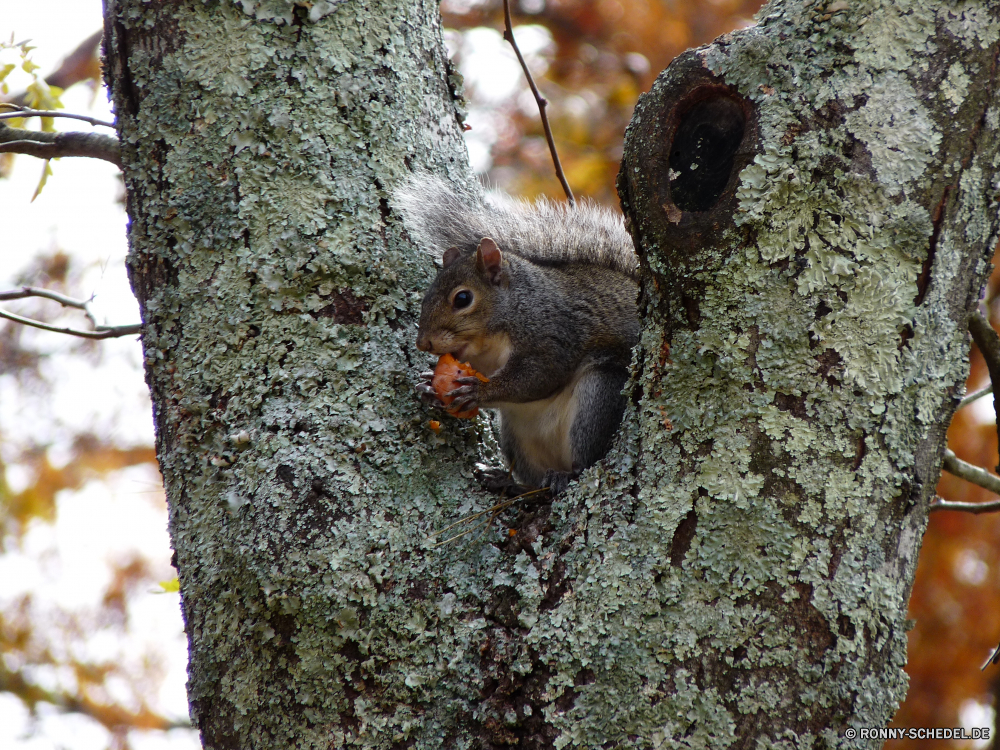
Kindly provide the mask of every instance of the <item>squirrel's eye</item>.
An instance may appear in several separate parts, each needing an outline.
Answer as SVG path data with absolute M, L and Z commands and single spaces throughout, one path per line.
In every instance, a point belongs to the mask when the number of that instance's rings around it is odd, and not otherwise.
M 462 309 L 467 307 L 473 302 L 473 295 L 471 291 L 466 290 L 462 290 L 455 295 L 453 299 L 453 305 L 454 309 Z

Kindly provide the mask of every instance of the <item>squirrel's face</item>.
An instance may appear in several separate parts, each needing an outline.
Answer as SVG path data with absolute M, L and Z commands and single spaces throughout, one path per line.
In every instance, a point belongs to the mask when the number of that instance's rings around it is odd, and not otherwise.
M 474 275 L 461 272 L 465 269 L 452 266 L 441 271 L 424 296 L 419 325 L 417 343 L 418 349 L 439 355 L 450 353 L 462 362 L 461 356 L 477 336 L 483 333 L 488 322 L 487 299 L 490 290 L 484 287 Z M 455 266 L 470 266 L 467 262 L 459 261 Z
M 484 243 L 491 244 L 496 256 L 495 261 L 499 267 L 500 255 L 493 242 L 485 239 L 476 252 L 462 255 L 456 248 L 445 253 L 444 266 L 423 298 L 417 341 L 418 349 L 438 355 L 449 353 L 461 362 L 471 362 L 489 357 L 496 335 L 489 330 L 501 276 L 486 264 L 491 260 L 488 246 L 486 262 L 482 259 Z

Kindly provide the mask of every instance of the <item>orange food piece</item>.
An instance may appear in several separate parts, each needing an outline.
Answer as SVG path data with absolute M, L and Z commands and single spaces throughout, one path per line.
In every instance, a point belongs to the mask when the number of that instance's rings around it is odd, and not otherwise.
M 441 429 L 441 423 L 437 420 L 429 420 L 428 425 L 433 432 L 439 433 Z
M 487 378 L 478 372 L 468 364 L 458 362 L 452 354 L 445 354 L 440 357 L 433 376 L 432 385 L 438 397 L 445 406 L 448 413 L 458 418 L 474 418 L 478 413 L 478 407 L 467 411 L 455 412 L 446 407 L 455 399 L 445 395 L 462 385 L 455 380 L 459 377 L 468 376 L 474 376 L 484 383 L 489 382 Z

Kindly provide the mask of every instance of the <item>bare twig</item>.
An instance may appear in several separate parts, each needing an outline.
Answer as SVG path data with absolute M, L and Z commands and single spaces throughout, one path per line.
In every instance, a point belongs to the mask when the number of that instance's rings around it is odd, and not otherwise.
M 66 690 L 52 690 L 41 686 L 24 675 L 31 667 L 9 670 L 0 664 L 0 690 L 17 695 L 33 712 L 38 703 L 46 702 L 61 712 L 82 714 L 98 722 L 110 731 L 126 729 L 167 730 L 178 728 L 191 728 L 188 720 L 173 720 L 153 712 L 143 704 L 136 711 L 115 703 L 101 703 L 89 697 L 85 689 L 79 689 L 76 693 Z
M 70 156 L 78 156 L 96 158 L 111 162 L 121 168 L 119 144 L 115 137 L 96 133 L 70 132 L 55 133 L 13 128 L 0 124 L 0 153 L 21 153 L 45 159 Z
M 977 309 L 968 316 L 968 326 L 973 338 L 983 357 L 988 369 L 992 385 L 996 387 L 1000 380 L 1000 338 L 989 322 Z M 997 425 L 998 439 L 1000 439 L 1000 412 L 997 412 Z M 1000 410 L 1000 401 L 994 400 L 994 410 Z M 996 469 L 1000 473 L 1000 465 Z
M 556 174 L 566 194 L 568 202 L 571 206 L 575 206 L 575 198 L 562 169 L 546 112 L 547 101 L 541 95 L 530 73 L 526 63 L 515 41 L 512 28 L 512 20 L 509 5 L 509 0 L 503 0 L 505 29 L 503 35 L 504 39 L 511 45 L 521 66 L 538 107 L 546 139 L 551 153 Z
M 104 339 L 141 334 L 142 330 L 141 324 L 137 324 L 118 326 L 97 326 L 94 331 L 83 331 L 66 327 L 54 326 L 1 310 L 0 317 L 14 322 L 48 331 L 90 339 Z
M 89 303 L 94 299 L 82 300 L 72 298 L 51 290 L 27 286 L 23 286 L 18 289 L 0 292 L 0 301 L 4 301 L 36 297 L 54 300 L 63 306 L 82 310 L 93 326 L 97 329 L 98 323 L 89 308 Z
M 956 476 L 996 494 L 1000 495 L 1000 477 L 991 474 L 984 469 L 958 459 L 955 453 L 949 449 L 945 449 L 943 464 L 944 470 Z M 978 506 L 979 504 L 964 504 Z M 931 508 L 936 509 L 937 505 Z
M 485 530 L 502 511 L 520 499 L 547 491 L 547 488 L 539 488 L 521 494 L 493 506 L 485 510 L 465 517 L 434 533 L 433 536 L 438 536 L 460 525 L 469 524 L 483 516 L 490 515 L 490 517 L 484 524 L 473 526 L 443 541 L 434 544 L 431 548 L 435 549 L 446 545 L 481 528 Z
M 991 385 L 973 393 L 968 395 L 962 399 L 956 408 L 960 409 L 968 405 L 993 392 L 993 386 Z
M 27 286 L 23 286 L 18 289 L 0 292 L 0 301 L 5 301 L 35 297 L 46 298 L 57 302 L 66 307 L 70 307 L 87 311 L 90 300 L 80 300 L 66 296 L 54 291 L 41 288 Z
M 981 668 L 981 671 L 983 671 L 991 664 L 995 664 L 1000 662 L 1000 645 L 998 645 L 993 651 Z
M 948 501 L 942 498 L 936 496 L 928 508 L 929 512 L 945 510 L 964 512 L 975 514 L 989 513 L 1000 511 L 1000 500 L 979 503 L 975 503 Z
M 51 290 L 27 286 L 20 287 L 22 288 L 0 292 L 0 301 L 5 301 L 29 298 L 44 298 L 57 302 L 62 306 L 82 310 L 94 328 L 94 332 L 53 326 L 1 310 L 0 317 L 45 330 L 94 339 L 101 339 L 131 335 L 141 333 L 141 325 L 135 324 L 119 326 L 108 326 L 98 325 L 95 318 L 88 307 L 93 298 L 86 300 L 76 299 Z
M 435 534 L 436 536 L 457 526 L 465 524 L 469 524 L 485 515 L 490 514 L 491 518 L 484 524 L 487 525 L 492 522 L 495 515 L 511 505 L 516 500 L 523 496 L 517 496 L 501 503 L 497 504 L 486 510 L 466 517 L 446 527 Z M 443 541 L 436 543 L 431 547 L 435 549 L 448 544 L 479 529 L 481 526 L 471 526 L 471 527 Z
M 10 103 L 0 103 L 0 108 L 10 109 L 11 111 L 0 112 L 0 120 L 15 119 L 20 119 L 34 117 L 66 118 L 78 120 L 86 122 L 92 125 L 114 128 L 116 124 L 88 116 L 59 111 L 43 110 L 35 110 L 26 108 Z

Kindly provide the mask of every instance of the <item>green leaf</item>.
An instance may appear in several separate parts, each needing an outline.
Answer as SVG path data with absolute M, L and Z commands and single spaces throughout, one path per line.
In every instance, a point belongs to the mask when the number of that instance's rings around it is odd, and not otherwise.
M 174 593 L 179 592 L 179 580 L 176 576 L 170 580 L 158 582 L 160 589 L 154 590 L 154 593 Z
M 62 89 L 48 86 L 44 81 L 36 80 L 27 86 L 25 97 L 27 105 L 33 109 L 46 110 L 54 110 L 61 109 L 63 106 L 59 99 Z
M 50 160 L 46 160 L 44 164 L 42 175 L 37 187 L 31 199 L 31 203 L 38 197 L 45 185 L 49 176 L 53 174 L 50 164 Z

